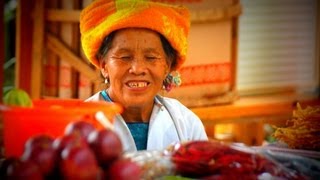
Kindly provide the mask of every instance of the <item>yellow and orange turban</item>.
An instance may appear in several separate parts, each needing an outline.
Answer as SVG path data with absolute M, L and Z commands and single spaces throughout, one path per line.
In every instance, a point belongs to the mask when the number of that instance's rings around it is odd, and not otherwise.
M 115 30 L 126 28 L 147 28 L 158 32 L 164 36 L 178 53 L 177 64 L 177 69 L 182 65 L 186 58 L 187 50 L 187 38 L 190 25 L 188 9 L 184 7 L 171 5 L 144 0 L 95 0 L 81 12 L 80 19 L 80 27 L 82 47 L 86 56 L 93 65 L 99 68 L 99 63 L 96 57 L 96 55 L 105 37 Z

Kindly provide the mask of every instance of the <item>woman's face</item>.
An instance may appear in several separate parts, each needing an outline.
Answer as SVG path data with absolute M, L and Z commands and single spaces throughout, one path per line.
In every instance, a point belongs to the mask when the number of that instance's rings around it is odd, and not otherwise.
M 101 66 L 103 75 L 109 78 L 110 86 L 108 91 L 110 96 L 114 101 L 119 103 L 126 107 L 140 107 L 153 104 L 155 95 L 157 94 L 162 87 L 163 81 L 168 73 L 170 68 L 166 62 L 166 55 L 163 49 L 159 35 L 153 31 L 145 29 L 134 29 L 130 28 L 117 31 L 114 37 L 110 48 Z

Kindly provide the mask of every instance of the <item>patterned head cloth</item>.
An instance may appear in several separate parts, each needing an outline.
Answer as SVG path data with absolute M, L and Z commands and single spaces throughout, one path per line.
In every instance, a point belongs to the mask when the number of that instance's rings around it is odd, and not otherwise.
M 153 2 L 146 0 L 95 0 L 81 12 L 80 19 L 80 26 L 82 47 L 86 56 L 93 65 L 99 68 L 99 63 L 96 57 L 96 55 L 105 37 L 113 31 L 125 28 L 147 28 L 158 32 L 164 36 L 178 53 L 177 64 L 176 70 L 182 65 L 186 58 L 187 48 L 187 38 L 190 25 L 189 16 L 189 12 L 187 8 L 179 6 L 175 6 L 161 3 Z

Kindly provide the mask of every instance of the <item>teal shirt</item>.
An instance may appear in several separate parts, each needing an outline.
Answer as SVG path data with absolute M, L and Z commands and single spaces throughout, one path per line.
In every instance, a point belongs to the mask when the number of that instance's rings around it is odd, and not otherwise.
M 127 123 L 127 125 L 132 135 L 135 142 L 135 143 L 137 150 L 146 150 L 147 146 L 148 132 L 149 127 L 149 123 L 137 122 L 139 123 Z

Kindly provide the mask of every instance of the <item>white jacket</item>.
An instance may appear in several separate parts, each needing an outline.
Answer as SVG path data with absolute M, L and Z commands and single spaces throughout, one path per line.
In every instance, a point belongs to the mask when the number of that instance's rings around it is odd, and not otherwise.
M 171 98 L 157 96 L 155 102 L 156 100 L 151 116 L 149 123 L 148 137 L 147 142 L 147 150 L 162 150 L 166 148 L 171 144 L 178 142 L 183 142 L 193 140 L 208 140 L 204 127 L 201 121 L 193 112 L 176 100 Z M 137 151 L 134 140 L 126 124 L 121 115 L 117 115 L 114 124 L 114 130 L 119 136 L 122 142 L 123 146 L 125 152 L 132 152 Z M 105 101 L 101 95 L 99 91 L 85 101 Z

